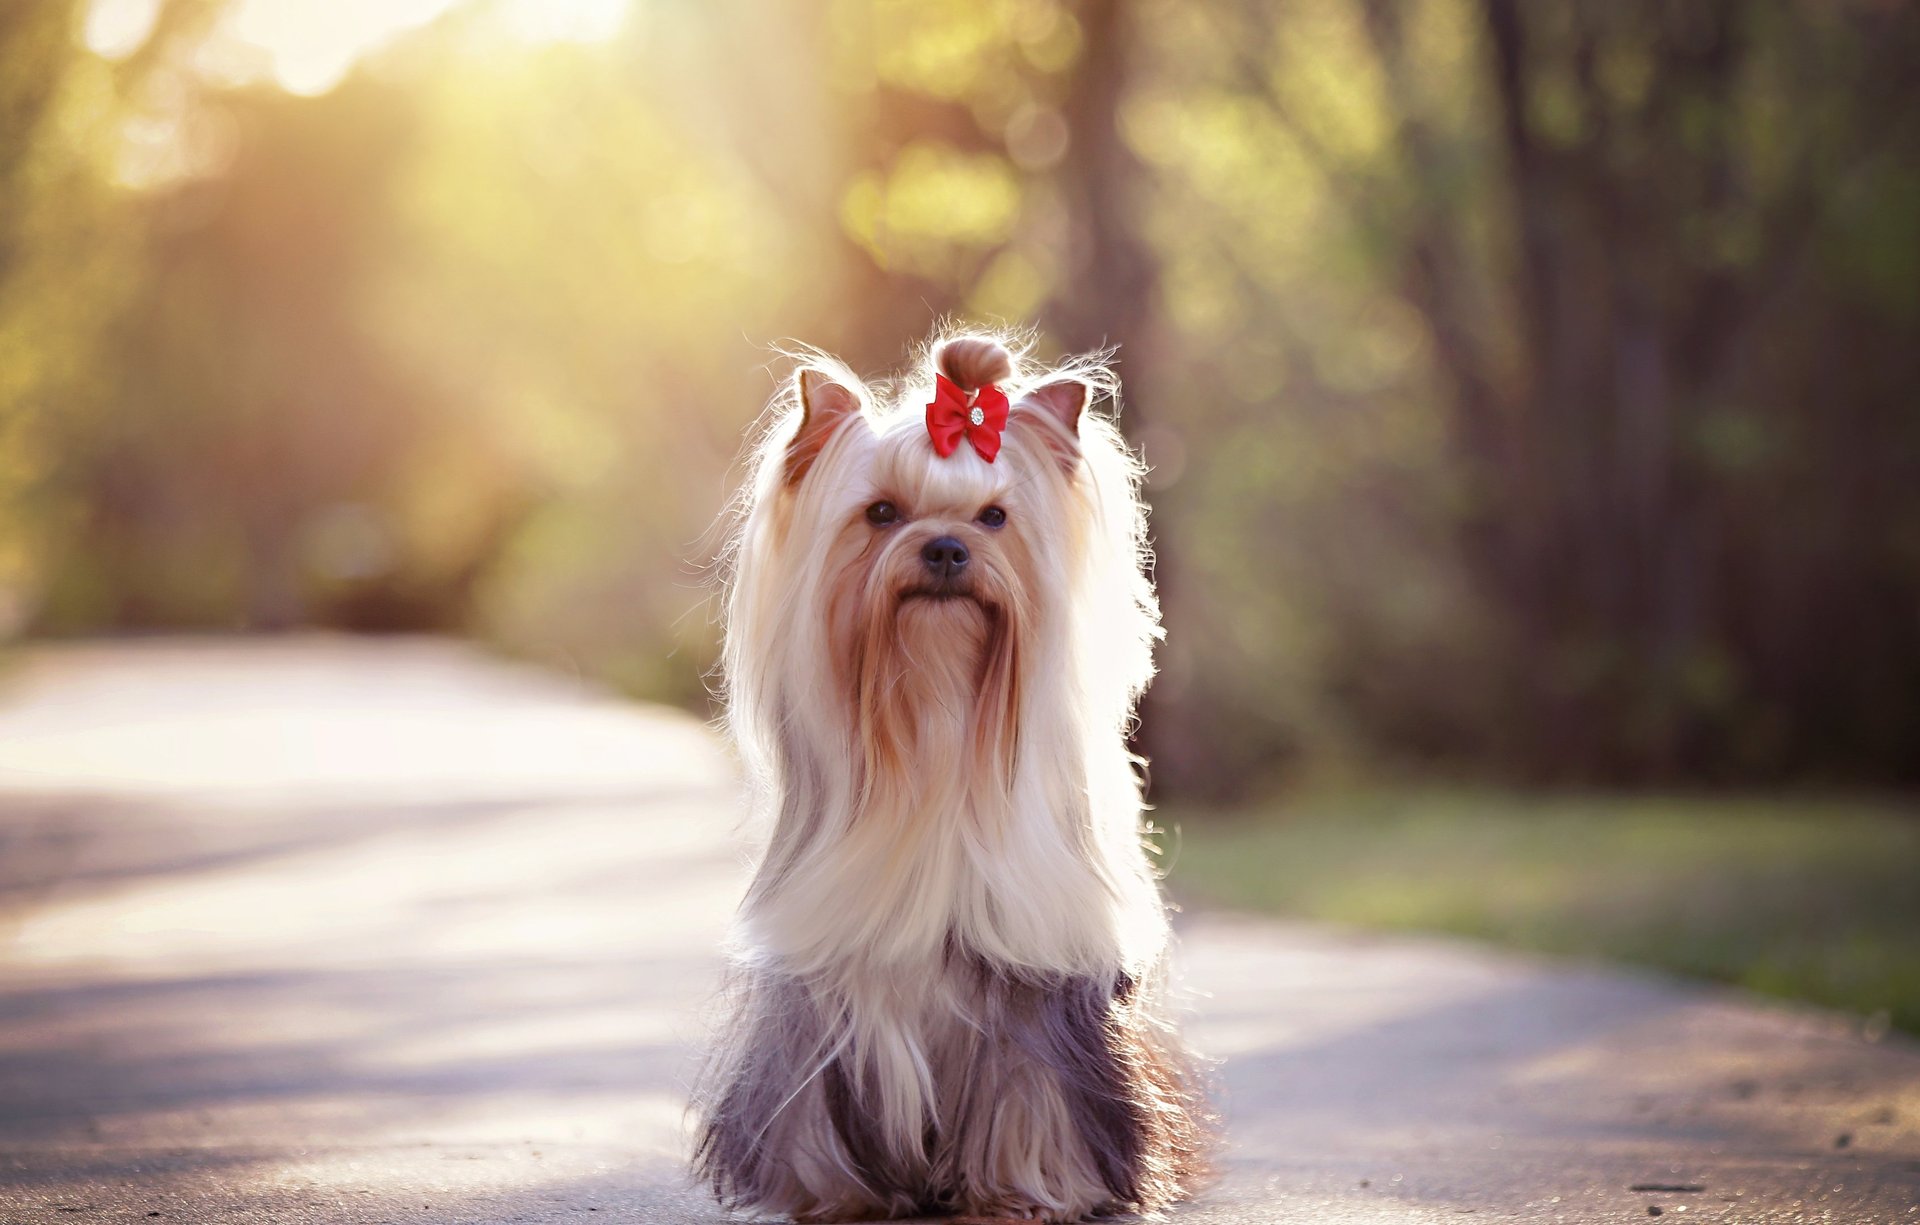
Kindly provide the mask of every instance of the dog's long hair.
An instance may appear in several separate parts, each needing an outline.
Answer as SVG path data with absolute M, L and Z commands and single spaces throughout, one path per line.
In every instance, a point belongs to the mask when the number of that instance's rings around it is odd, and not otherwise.
M 729 722 L 769 838 L 736 926 L 730 1008 L 698 1095 L 697 1171 L 728 1204 L 812 1221 L 954 1210 L 1065 1221 L 1100 1212 L 1156 1209 L 1183 1193 L 1200 1159 L 1200 1113 L 1192 1065 L 1160 1012 L 1167 917 L 1143 844 L 1140 786 L 1125 738 L 1160 629 L 1148 577 L 1139 465 L 1110 419 L 1084 410 L 1118 388 L 1099 357 L 1037 371 L 1003 337 L 963 336 L 938 340 L 889 413 L 846 367 L 809 352 L 759 440 L 729 551 L 724 674 Z M 966 391 L 994 384 L 1012 401 L 999 455 L 990 464 L 965 443 L 944 459 L 932 450 L 923 414 L 936 370 Z M 933 541 L 960 541 L 969 559 L 961 583 L 929 588 L 923 554 Z

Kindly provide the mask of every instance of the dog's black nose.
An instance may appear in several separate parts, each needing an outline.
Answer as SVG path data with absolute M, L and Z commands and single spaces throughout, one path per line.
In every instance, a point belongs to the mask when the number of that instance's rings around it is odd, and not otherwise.
M 931 541 L 922 548 L 922 557 L 927 567 L 938 577 L 949 578 L 957 576 L 967 565 L 970 555 L 965 545 L 959 540 L 950 536 L 942 536 Z

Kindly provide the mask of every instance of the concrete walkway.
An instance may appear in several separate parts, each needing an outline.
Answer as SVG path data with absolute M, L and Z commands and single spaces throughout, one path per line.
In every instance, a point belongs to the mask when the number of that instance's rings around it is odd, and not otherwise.
M 66 649 L 29 656 L 0 683 L 0 1222 L 709 1222 L 723 1219 L 681 1175 L 684 1095 L 723 924 L 744 879 L 726 762 L 702 726 L 682 715 L 618 703 L 539 672 L 501 665 L 449 644 L 309 640 L 260 644 L 172 643 Z M 1199 915 L 1184 925 L 1185 976 L 1196 993 L 1195 1043 L 1226 1060 L 1220 1073 L 1231 1142 L 1219 1184 L 1177 1215 L 1179 1222 L 1423 1222 L 1478 1217 L 1567 1222 L 1644 1220 L 1920 1222 L 1920 1050 L 1896 1038 L 1869 1043 L 1848 1020 L 1625 973 L 1537 963 L 1462 945 Z

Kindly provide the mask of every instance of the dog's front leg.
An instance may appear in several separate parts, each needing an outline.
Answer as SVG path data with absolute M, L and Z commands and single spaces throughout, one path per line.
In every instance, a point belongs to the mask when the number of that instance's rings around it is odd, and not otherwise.
M 974 1012 L 963 1025 L 953 1059 L 958 1066 L 943 1106 L 943 1138 L 936 1175 L 946 1203 L 967 1218 L 982 1220 L 1072 1222 L 1100 1212 L 1124 1209 L 1142 1200 L 1141 1171 L 1151 1157 L 1152 1120 L 1145 1114 L 1127 1042 L 1126 1003 L 1116 996 L 1115 979 L 984 971 Z

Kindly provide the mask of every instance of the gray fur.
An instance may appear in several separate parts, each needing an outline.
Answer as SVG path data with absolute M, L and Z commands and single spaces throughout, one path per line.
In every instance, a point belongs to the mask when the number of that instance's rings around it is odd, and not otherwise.
M 1024 1211 L 1036 1205 L 1006 1202 L 1008 1152 L 1029 1148 L 1000 1133 L 1032 1123 L 1053 1151 L 1022 1155 L 1045 1163 L 1047 1176 L 1077 1208 L 1049 1219 L 1159 1207 L 1192 1175 L 1197 1139 L 1193 1109 L 1196 1085 L 1183 1059 L 1140 1014 L 1138 985 L 1125 975 L 1106 980 L 1008 971 L 956 954 L 937 973 L 889 985 L 889 997 L 914 996 L 907 1014 L 928 1064 L 933 1092 L 922 1138 L 910 1152 L 898 1153 L 874 1123 L 879 1114 L 865 1052 L 848 1041 L 846 990 L 833 984 L 809 984 L 768 971 L 749 971 L 742 987 L 742 1021 L 708 1073 L 695 1170 L 728 1205 L 820 1221 L 952 1211 Z M 824 1180 L 799 1167 L 809 1162 L 832 1175 Z

